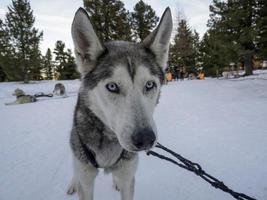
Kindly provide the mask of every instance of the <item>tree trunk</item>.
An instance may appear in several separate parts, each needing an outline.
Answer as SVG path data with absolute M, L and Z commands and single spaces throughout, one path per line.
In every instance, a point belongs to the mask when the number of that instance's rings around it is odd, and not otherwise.
M 26 65 L 25 59 L 23 62 L 24 62 L 23 71 L 23 79 L 24 83 L 29 83 L 29 78 L 28 67 Z
M 24 83 L 29 83 L 29 77 L 27 72 L 25 73 L 24 74 Z
M 244 62 L 245 76 L 252 75 L 253 73 L 253 64 L 252 60 L 253 56 L 252 53 L 248 53 L 244 55 Z

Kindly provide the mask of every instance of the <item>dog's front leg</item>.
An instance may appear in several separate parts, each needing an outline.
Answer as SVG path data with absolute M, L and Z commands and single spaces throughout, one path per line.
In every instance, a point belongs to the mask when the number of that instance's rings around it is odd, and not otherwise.
M 94 188 L 94 180 L 98 173 L 98 170 L 94 167 L 89 164 L 85 164 L 80 162 L 80 161 L 75 158 L 74 159 L 73 165 L 74 169 L 74 176 L 73 181 L 75 186 L 75 190 L 77 191 L 79 198 L 79 200 L 93 200 Z
M 135 177 L 134 177 L 137 167 L 138 161 L 138 157 L 136 156 L 131 160 L 125 160 L 121 161 L 120 167 L 112 172 L 113 178 L 114 188 L 119 191 L 120 191 L 121 196 L 121 200 L 133 200 L 134 192 Z

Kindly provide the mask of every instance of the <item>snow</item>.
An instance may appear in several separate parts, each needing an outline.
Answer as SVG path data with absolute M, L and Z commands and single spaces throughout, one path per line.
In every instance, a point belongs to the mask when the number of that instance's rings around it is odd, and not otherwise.
M 221 180 L 227 185 L 237 191 L 245 193 L 261 200 L 267 199 L 267 71 L 256 71 L 254 76 L 236 79 L 213 79 L 172 82 L 162 88 L 162 93 L 160 101 L 155 113 L 155 120 L 158 128 L 159 142 L 188 158 L 202 165 L 205 170 Z M 72 81 L 61 81 L 66 87 L 69 97 L 65 98 L 44 99 L 35 103 L 29 104 L 6 106 L 4 103 L 13 101 L 12 92 L 19 87 L 29 94 L 40 92 L 51 92 L 58 81 L 43 81 L 25 85 L 20 83 L 0 83 L 0 92 L 0 200 L 25 200 L 34 199 L 43 200 L 78 199 L 77 195 L 71 196 L 66 196 L 66 188 L 72 176 L 71 154 L 68 142 L 69 133 L 72 125 L 72 117 L 79 87 L 79 80 Z M 187 200 L 199 199 L 212 200 L 228 200 L 233 199 L 230 195 L 215 189 L 198 177 L 191 173 L 159 159 L 140 153 L 140 162 L 136 177 L 135 200 L 149 199 L 160 200 L 165 199 L 172 200 L 176 199 Z M 96 179 L 95 194 L 95 200 L 112 200 L 119 199 L 119 194 L 112 189 L 111 176 L 100 173 Z

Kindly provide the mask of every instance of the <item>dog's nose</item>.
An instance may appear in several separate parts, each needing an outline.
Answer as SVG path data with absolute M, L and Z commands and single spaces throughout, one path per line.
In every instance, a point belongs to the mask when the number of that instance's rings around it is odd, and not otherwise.
M 132 141 L 135 147 L 139 150 L 144 150 L 148 149 L 152 147 L 156 139 L 155 133 L 150 129 L 146 128 L 145 128 L 135 132 L 132 136 Z

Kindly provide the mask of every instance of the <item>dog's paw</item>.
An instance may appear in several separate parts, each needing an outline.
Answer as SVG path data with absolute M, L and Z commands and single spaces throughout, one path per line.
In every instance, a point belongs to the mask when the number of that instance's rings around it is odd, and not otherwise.
M 74 182 L 70 182 L 72 183 L 68 186 L 67 193 L 68 195 L 72 195 L 73 194 L 77 191 L 76 188 L 76 184 Z

